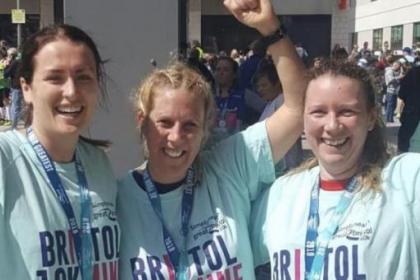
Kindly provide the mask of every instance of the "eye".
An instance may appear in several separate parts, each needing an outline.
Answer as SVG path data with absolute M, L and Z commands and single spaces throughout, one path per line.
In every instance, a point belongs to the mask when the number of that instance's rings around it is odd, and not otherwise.
M 355 111 L 351 109 L 343 109 L 340 113 L 342 116 L 349 117 L 356 115 L 356 111 Z
M 172 127 L 172 122 L 170 120 L 164 119 L 159 120 L 157 122 L 158 126 L 164 128 L 168 128 Z
M 49 74 L 51 75 L 47 75 L 44 79 L 44 80 L 49 82 L 53 84 L 60 84 L 64 81 L 64 77 L 60 75 L 56 74 Z
M 88 81 L 92 81 L 94 79 L 93 75 L 86 73 L 81 73 L 83 74 L 79 74 L 77 77 L 77 80 L 80 81 L 84 82 Z
M 321 117 L 325 115 L 325 111 L 324 111 L 320 109 L 313 109 L 315 110 L 311 110 L 309 113 L 309 115 L 310 115 L 317 118 L 320 117 Z
M 190 131 L 192 131 L 196 129 L 197 127 L 198 129 L 198 124 L 194 122 L 188 122 L 184 124 L 184 129 L 189 132 Z

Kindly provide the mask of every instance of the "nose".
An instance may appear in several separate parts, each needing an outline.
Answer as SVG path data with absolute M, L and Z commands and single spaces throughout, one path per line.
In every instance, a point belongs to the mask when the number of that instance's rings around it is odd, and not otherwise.
M 330 132 L 339 129 L 340 125 L 339 121 L 337 117 L 334 113 L 332 113 L 327 116 L 326 126 L 325 124 L 325 130 Z
M 77 85 L 73 77 L 68 77 L 67 80 L 64 85 L 63 92 L 64 97 L 65 97 L 68 99 L 73 99 L 76 97 L 77 89 Z
M 168 141 L 172 143 L 176 143 L 181 141 L 183 137 L 183 135 L 182 128 L 180 124 L 174 124 L 170 130 L 169 129 L 168 136 Z

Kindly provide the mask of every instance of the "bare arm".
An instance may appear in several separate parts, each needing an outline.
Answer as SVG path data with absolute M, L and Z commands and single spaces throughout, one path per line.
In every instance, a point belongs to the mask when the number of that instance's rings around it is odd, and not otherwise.
M 305 79 L 305 69 L 303 63 L 297 55 L 295 48 L 291 41 L 287 38 L 283 38 L 270 46 L 268 50 L 272 57 L 282 84 L 284 92 L 284 103 L 272 116 L 267 119 L 266 125 L 274 161 L 278 162 L 295 142 L 302 132 L 303 128 L 303 98 L 307 83 Z M 263 35 L 267 35 L 271 34 L 279 27 L 280 23 L 274 11 L 270 0 L 225 0 L 224 4 L 239 21 L 258 30 Z

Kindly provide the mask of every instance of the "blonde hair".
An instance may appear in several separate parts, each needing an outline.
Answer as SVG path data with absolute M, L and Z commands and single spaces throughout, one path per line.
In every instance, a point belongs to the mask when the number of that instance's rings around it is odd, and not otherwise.
M 380 191 L 381 177 L 382 170 L 389 158 L 389 154 L 387 151 L 387 146 L 386 139 L 384 135 L 384 124 L 380 114 L 380 109 L 376 107 L 375 96 L 375 90 L 372 79 L 369 75 L 366 70 L 350 62 L 343 62 L 331 60 L 322 61 L 321 67 L 312 69 L 308 73 L 309 81 L 314 80 L 323 75 L 343 76 L 356 81 L 360 83 L 363 95 L 368 111 L 374 113 L 374 124 L 373 129 L 369 130 L 364 145 L 357 174 L 359 185 L 363 188 L 376 191 Z M 295 174 L 313 168 L 319 164 L 317 158 L 310 158 L 288 174 Z
M 184 89 L 189 93 L 200 98 L 203 103 L 204 114 L 203 127 L 204 136 L 202 142 L 203 146 L 208 137 L 214 114 L 214 98 L 209 84 L 197 71 L 185 64 L 180 62 L 176 62 L 163 69 L 157 69 L 147 76 L 136 91 L 134 98 L 135 109 L 137 113 L 141 113 L 145 119 L 149 117 L 154 105 L 154 100 L 157 93 L 162 89 Z

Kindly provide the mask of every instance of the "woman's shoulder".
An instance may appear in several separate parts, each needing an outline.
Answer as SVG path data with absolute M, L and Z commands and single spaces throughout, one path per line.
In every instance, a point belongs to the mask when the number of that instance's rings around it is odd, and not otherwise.
M 16 150 L 18 150 L 20 146 L 24 143 L 23 135 L 20 135 L 20 132 L 16 130 L 8 130 L 10 131 L 0 132 L 0 149 L 1 157 L 12 155 Z
M 387 192 L 391 192 L 396 194 L 401 193 L 401 197 L 408 202 L 415 200 L 420 200 L 420 193 L 418 189 L 420 185 L 420 153 L 404 153 L 391 159 L 385 167 L 382 172 L 383 186 L 383 191 Z
M 398 171 L 404 173 L 404 174 L 408 174 L 413 172 L 418 173 L 420 172 L 420 153 L 416 153 L 408 152 L 407 153 L 403 153 L 399 155 L 392 158 L 385 167 L 384 169 L 385 173 L 386 171 L 390 172 L 394 172 L 394 173 Z
M 82 152 L 89 156 L 95 157 L 96 156 L 106 156 L 106 152 L 108 148 L 98 146 L 91 143 L 83 139 L 80 139 L 78 145 L 78 149 Z
M 287 173 L 278 178 L 278 180 L 285 181 L 293 181 L 312 180 L 313 178 L 317 178 L 319 177 L 319 173 L 320 171 L 319 166 L 316 166 L 305 169 L 301 169 L 300 167 L 293 169 Z
M 78 152 L 82 159 L 85 164 L 87 163 L 98 168 L 112 169 L 110 161 L 107 154 L 107 150 L 108 148 L 99 147 L 88 142 L 87 143 L 84 139 L 80 140 L 77 146 Z

